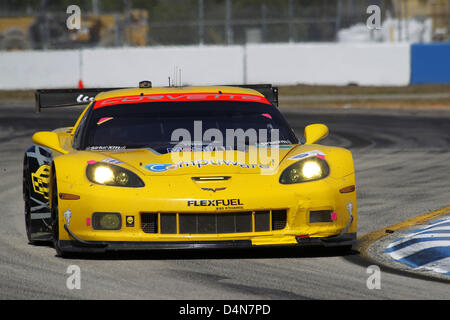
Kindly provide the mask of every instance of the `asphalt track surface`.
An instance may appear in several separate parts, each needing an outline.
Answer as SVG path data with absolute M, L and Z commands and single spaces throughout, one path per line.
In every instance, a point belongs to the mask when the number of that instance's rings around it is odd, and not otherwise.
M 73 124 L 79 110 L 68 109 L 34 114 L 32 102 L 0 103 L 0 170 L 1 174 L 0 199 L 0 299 L 247 299 L 450 299 L 449 284 L 381 268 L 381 289 L 369 290 L 366 285 L 368 264 L 356 252 L 343 256 L 327 250 L 271 250 L 154 252 L 99 255 L 63 259 L 56 257 L 54 249 L 48 245 L 33 246 L 28 244 L 25 234 L 21 188 L 23 151 L 31 142 L 31 134 L 38 130 L 46 130 Z M 282 110 L 300 137 L 306 124 L 321 122 L 330 126 L 330 136 L 322 143 L 350 148 L 354 155 L 357 181 L 359 236 L 449 204 L 450 158 L 450 111 L 421 112 L 330 109 L 314 109 L 290 108 Z M 69 290 L 66 286 L 68 265 L 78 265 L 81 270 L 81 290 Z

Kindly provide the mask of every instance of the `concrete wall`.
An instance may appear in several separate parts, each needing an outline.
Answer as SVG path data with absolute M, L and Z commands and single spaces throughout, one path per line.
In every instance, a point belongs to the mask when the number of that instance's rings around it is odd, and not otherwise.
M 329 43 L 325 44 L 288 44 L 266 45 L 252 45 L 247 47 L 247 79 L 248 83 L 265 82 L 287 85 L 297 84 L 344 85 L 355 83 L 360 85 L 397 86 L 408 85 L 410 76 L 410 57 L 408 44 L 342 44 Z
M 82 56 L 82 75 L 85 86 L 96 87 L 136 86 L 140 80 L 151 80 L 154 86 L 167 86 L 169 75 L 173 80 L 175 67 L 181 68 L 181 82 L 196 85 L 200 84 L 211 85 L 219 83 L 243 83 L 243 47 L 239 46 L 224 47 L 220 46 L 210 46 L 200 47 L 188 46 L 182 47 L 101 49 L 84 50 Z
M 266 44 L 242 46 L 203 46 L 97 49 L 48 51 L 0 52 L 0 89 L 68 88 L 77 86 L 80 78 L 86 87 L 111 87 L 136 86 L 140 80 L 149 79 L 156 86 L 168 86 L 168 77 L 174 77 L 174 69 L 178 66 L 182 71 L 181 79 L 183 84 L 199 85 L 257 83 L 272 83 L 276 85 L 315 84 L 324 85 L 345 85 L 352 83 L 363 85 L 388 85 L 401 86 L 409 84 L 411 72 L 410 44 L 362 44 L 317 43 L 313 44 Z
M 0 52 L 0 89 L 8 90 L 19 89 L 54 88 L 66 88 L 76 86 L 79 76 L 79 56 L 78 51 L 68 51 L 62 50 L 60 51 L 32 51 Z

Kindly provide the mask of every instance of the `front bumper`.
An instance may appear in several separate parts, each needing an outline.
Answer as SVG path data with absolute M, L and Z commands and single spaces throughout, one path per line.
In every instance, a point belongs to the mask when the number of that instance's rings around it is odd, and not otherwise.
M 350 246 L 356 244 L 356 233 L 349 233 L 336 236 L 317 238 L 295 238 L 296 242 L 287 244 L 254 245 L 251 240 L 231 240 L 209 241 L 151 241 L 145 242 L 139 241 L 135 242 L 117 241 L 86 241 L 82 240 L 72 233 L 66 224 L 65 229 L 74 240 L 59 240 L 59 248 L 64 252 L 81 253 L 89 252 L 96 253 L 123 251 L 165 250 L 207 249 L 236 249 L 261 248 L 290 247 L 304 248 L 311 247 L 339 247 Z
M 146 249 L 242 247 L 319 245 L 330 246 L 335 244 L 343 246 L 354 243 L 346 235 L 356 235 L 357 227 L 356 192 L 342 194 L 338 191 L 342 188 L 354 184 L 354 175 L 338 179 L 329 178 L 304 184 L 292 185 L 267 184 L 267 178 L 256 175 L 249 177 L 243 175 L 234 177 L 234 183 L 226 182 L 212 186 L 216 188 L 227 187 L 219 192 L 204 191 L 203 188 L 211 185 L 198 185 L 185 177 L 166 177 L 152 178 L 152 183 L 145 181 L 149 187 L 140 189 L 107 187 L 92 184 L 86 185 L 77 185 L 64 180 L 58 181 L 58 192 L 71 193 L 81 196 L 79 200 L 69 200 L 59 199 L 59 225 L 64 226 L 67 222 L 64 215 L 68 210 L 72 213 L 69 225 L 70 231 L 60 227 L 59 236 L 62 249 L 81 251 L 88 248 L 100 251 Z M 191 215 L 222 215 L 251 213 L 252 219 L 251 228 L 241 232 L 236 229 L 231 233 L 224 232 L 210 233 L 183 232 L 179 214 Z M 94 229 L 91 222 L 94 212 L 105 212 L 120 213 L 122 220 L 122 229 L 107 231 Z M 256 227 L 256 212 L 283 210 L 287 212 L 284 228 L 275 228 L 270 219 L 270 227 L 264 231 L 258 231 Z M 142 216 L 148 213 L 158 215 L 156 232 L 150 233 L 144 231 Z M 172 233 L 162 231 L 161 215 L 177 214 L 175 226 Z M 310 214 L 314 211 L 332 211 L 336 213 L 334 221 L 311 221 Z M 226 207 L 202 206 L 212 201 L 223 204 L 224 199 L 235 199 L 237 205 Z M 126 220 L 130 216 L 134 218 L 133 226 L 128 226 Z M 352 216 L 347 209 L 348 203 L 352 204 Z

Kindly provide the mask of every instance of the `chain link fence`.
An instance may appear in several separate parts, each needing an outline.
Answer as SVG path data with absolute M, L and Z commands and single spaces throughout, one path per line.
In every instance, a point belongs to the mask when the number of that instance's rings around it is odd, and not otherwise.
M 389 0 L 206 0 L 41 0 L 0 0 L 0 49 L 5 50 L 36 49 L 68 49 L 93 47 L 148 46 L 184 45 L 227 45 L 253 43 L 312 42 L 330 42 L 337 41 L 340 30 L 364 23 L 368 19 L 367 7 L 374 4 L 380 6 L 382 18 L 388 16 L 408 18 L 408 7 L 413 2 L 423 3 L 443 2 L 442 10 L 437 10 L 441 24 L 442 41 L 448 40 L 448 0 L 406 0 Z M 82 25 L 76 30 L 68 30 L 66 23 L 70 15 L 66 12 L 69 5 L 77 5 L 81 11 L 80 20 Z M 425 17 L 432 15 L 432 10 L 424 10 Z

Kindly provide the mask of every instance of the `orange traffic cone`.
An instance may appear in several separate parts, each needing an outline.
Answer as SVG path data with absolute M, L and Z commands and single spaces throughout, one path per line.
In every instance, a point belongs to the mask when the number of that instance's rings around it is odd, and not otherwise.
M 78 82 L 78 88 L 80 89 L 84 89 L 84 85 L 82 80 L 80 79 Z

